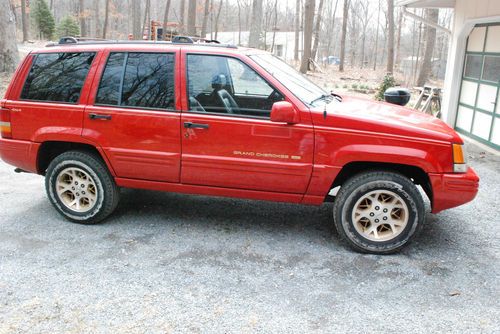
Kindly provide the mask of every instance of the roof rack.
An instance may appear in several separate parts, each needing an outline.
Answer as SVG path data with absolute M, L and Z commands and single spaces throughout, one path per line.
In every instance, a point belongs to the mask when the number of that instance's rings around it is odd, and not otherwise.
M 67 36 L 63 37 L 57 42 L 52 42 L 47 44 L 46 47 L 51 47 L 65 45 L 65 46 L 80 45 L 91 45 L 114 44 L 156 44 L 179 45 L 186 45 L 193 44 L 199 46 L 233 48 L 237 48 L 237 46 L 230 44 L 223 44 L 216 40 L 210 40 L 198 37 L 177 35 L 173 37 L 172 41 L 136 40 L 115 40 L 92 38 L 87 38 Z

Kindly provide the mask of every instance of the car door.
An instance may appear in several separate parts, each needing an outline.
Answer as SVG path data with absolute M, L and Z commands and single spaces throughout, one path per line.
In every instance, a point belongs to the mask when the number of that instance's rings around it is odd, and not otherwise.
M 94 81 L 94 92 L 85 111 L 83 136 L 93 141 L 103 149 L 118 177 L 169 182 L 179 182 L 180 170 L 180 114 L 176 105 L 175 74 L 178 52 L 121 52 L 109 52 L 104 56 L 107 61 L 101 64 L 100 72 L 102 75 Z
M 188 95 L 185 100 L 186 110 L 182 112 L 182 130 L 181 183 L 188 184 L 287 193 L 304 193 L 310 180 L 313 155 L 313 137 L 312 126 L 306 122 L 297 124 L 276 123 L 270 121 L 270 113 L 273 102 L 285 100 L 285 96 L 270 84 L 255 70 L 238 58 L 209 54 L 184 53 L 182 58 L 185 63 L 186 71 L 184 86 Z

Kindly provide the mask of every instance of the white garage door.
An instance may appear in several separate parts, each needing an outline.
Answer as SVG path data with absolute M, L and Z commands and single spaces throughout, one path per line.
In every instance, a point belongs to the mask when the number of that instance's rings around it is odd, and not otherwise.
M 455 127 L 458 131 L 474 138 L 500 150 L 500 22 L 495 24 L 479 25 L 474 28 L 468 39 L 459 102 Z

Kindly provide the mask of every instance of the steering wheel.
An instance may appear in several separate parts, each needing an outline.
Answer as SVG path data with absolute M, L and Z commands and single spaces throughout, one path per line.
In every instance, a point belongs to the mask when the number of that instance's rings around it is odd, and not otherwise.
M 234 114 L 234 113 L 238 113 L 239 109 L 239 107 L 233 97 L 224 89 L 221 89 L 217 91 L 217 95 L 220 101 L 224 106 L 227 111 L 227 113 Z

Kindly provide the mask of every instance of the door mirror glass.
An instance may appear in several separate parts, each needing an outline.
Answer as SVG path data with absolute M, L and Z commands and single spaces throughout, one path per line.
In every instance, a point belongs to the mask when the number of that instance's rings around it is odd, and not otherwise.
M 271 121 L 276 122 L 284 122 L 290 124 L 295 124 L 300 122 L 300 117 L 299 113 L 290 102 L 284 101 L 275 102 L 272 106 L 271 115 Z

